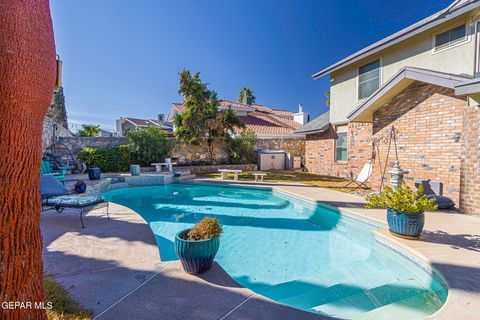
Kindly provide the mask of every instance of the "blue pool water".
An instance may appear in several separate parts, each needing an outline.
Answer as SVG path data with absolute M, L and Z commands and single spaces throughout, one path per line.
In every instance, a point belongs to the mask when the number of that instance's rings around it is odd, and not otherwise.
M 375 319 L 417 319 L 432 314 L 441 307 L 447 296 L 447 291 L 436 275 L 374 239 L 372 232 L 376 227 L 342 214 L 333 208 L 308 203 L 268 189 L 192 184 L 173 184 L 173 185 L 112 190 L 103 195 L 107 200 L 130 208 L 140 214 L 149 224 L 157 240 L 162 261 L 177 260 L 173 245 L 174 236 L 179 231 L 189 227 L 206 216 L 217 217 L 225 227 L 216 260 L 227 273 L 239 283 L 255 292 L 284 304 L 304 310 L 342 318 Z

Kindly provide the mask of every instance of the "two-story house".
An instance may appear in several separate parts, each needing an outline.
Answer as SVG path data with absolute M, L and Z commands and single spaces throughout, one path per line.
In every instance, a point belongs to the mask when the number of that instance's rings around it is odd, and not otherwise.
M 398 158 L 402 167 L 410 172 L 405 179 L 411 186 L 418 179 L 442 182 L 443 194 L 453 199 L 462 210 L 472 213 L 480 213 L 480 110 L 480 0 L 456 0 L 448 7 L 313 74 L 314 79 L 330 75 L 330 110 L 297 131 L 306 135 L 306 167 L 310 172 L 336 176 L 356 176 L 368 160 L 374 164 L 371 181 L 374 187 L 379 186 L 386 162 L 388 171 L 396 158 L 393 144 L 387 160 L 388 141 L 380 141 L 374 149 L 372 142 L 376 137 L 387 136 L 392 126 L 398 131 L 397 140 Z M 385 180 L 390 179 L 387 172 Z

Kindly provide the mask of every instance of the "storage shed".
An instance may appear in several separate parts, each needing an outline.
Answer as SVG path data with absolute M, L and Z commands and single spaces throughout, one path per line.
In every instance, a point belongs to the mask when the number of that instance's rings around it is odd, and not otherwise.
M 258 149 L 256 152 L 257 167 L 258 165 L 259 170 L 285 170 L 286 164 L 286 155 L 285 151 L 280 150 Z

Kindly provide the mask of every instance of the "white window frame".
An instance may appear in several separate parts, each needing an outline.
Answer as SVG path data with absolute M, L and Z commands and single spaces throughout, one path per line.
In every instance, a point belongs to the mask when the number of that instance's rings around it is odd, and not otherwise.
M 344 125 L 339 125 L 335 127 L 335 135 L 337 136 L 338 133 L 345 133 L 346 135 L 346 140 L 347 144 L 346 149 L 346 158 L 345 160 L 341 160 L 337 159 L 337 137 L 335 137 L 334 144 L 334 162 L 340 163 L 344 163 L 348 162 L 348 157 L 349 153 L 348 146 L 349 139 L 348 135 L 349 133 L 348 128 L 348 124 Z
M 359 84 L 360 68 L 367 65 L 379 60 L 379 89 L 382 85 L 383 81 L 383 56 L 381 56 L 362 64 L 357 67 L 356 84 L 356 99 L 357 103 L 363 102 L 364 101 L 368 99 L 370 97 L 359 99 Z
M 471 41 L 471 32 L 472 27 L 471 20 L 470 20 L 452 25 L 447 28 L 442 29 L 441 31 L 437 32 L 432 35 L 432 54 L 434 54 L 442 52 L 462 45 Z M 439 49 L 436 48 L 436 38 L 438 35 L 448 31 L 462 25 L 465 25 L 466 30 L 465 37 L 464 39 L 452 45 L 448 45 Z

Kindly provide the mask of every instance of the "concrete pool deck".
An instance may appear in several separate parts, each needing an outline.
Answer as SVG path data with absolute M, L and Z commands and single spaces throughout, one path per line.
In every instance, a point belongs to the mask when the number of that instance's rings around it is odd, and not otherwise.
M 85 217 L 86 228 L 82 230 L 76 211 L 65 210 L 61 215 L 51 211 L 43 212 L 42 227 L 44 238 L 44 256 L 45 272 L 51 274 L 85 307 L 92 310 L 98 319 L 323 319 L 324 317 L 279 304 L 254 293 L 250 290 L 239 285 L 226 274 L 218 264 L 210 271 L 199 277 L 184 273 L 178 261 L 161 262 L 154 237 L 149 227 L 141 217 L 133 211 L 120 205 L 110 204 L 111 221 L 106 219 L 105 209 L 94 210 Z M 404 240 L 392 236 L 383 230 L 376 235 L 395 244 L 439 271 L 449 284 L 449 294 L 446 304 L 430 319 L 479 319 L 480 309 L 480 217 L 437 212 L 426 214 L 426 230 L 419 241 Z M 337 206 L 350 214 L 357 215 L 385 225 L 385 210 L 362 209 L 364 201 L 361 197 L 311 186 L 294 184 L 259 184 L 236 182 L 241 184 L 269 186 L 311 201 L 319 201 Z M 209 179 L 197 179 L 197 181 L 213 181 Z M 230 180 L 222 183 L 234 184 Z

